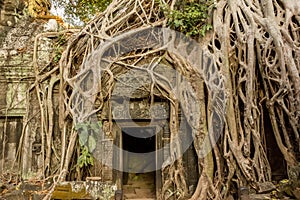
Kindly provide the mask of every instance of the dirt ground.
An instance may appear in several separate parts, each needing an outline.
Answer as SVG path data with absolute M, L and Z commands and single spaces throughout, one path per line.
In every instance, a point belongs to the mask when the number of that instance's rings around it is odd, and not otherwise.
M 5 174 L 0 177 L 0 200 L 41 200 L 48 193 L 49 189 L 52 184 L 52 180 L 40 181 L 33 180 L 27 181 L 22 181 L 18 176 L 9 174 Z M 242 200 L 254 200 L 273 199 L 271 200 L 280 199 L 287 199 L 291 200 L 296 199 L 294 200 L 300 199 L 300 185 L 296 186 L 288 180 L 285 179 L 278 182 L 274 182 L 273 185 L 274 186 L 269 192 L 267 187 L 264 193 L 257 193 L 257 191 L 251 189 L 246 192 L 241 194 L 233 193 L 226 198 L 226 200 L 232 200 L 240 198 Z

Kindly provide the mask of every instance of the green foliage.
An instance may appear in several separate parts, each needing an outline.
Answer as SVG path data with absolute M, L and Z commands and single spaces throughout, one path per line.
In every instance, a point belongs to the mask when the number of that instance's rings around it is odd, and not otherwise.
M 81 154 L 78 159 L 77 161 L 77 165 L 81 168 L 84 166 L 93 165 L 94 163 L 93 157 L 91 154 L 96 148 L 96 143 L 95 134 L 99 132 L 102 125 L 100 121 L 98 122 L 94 122 L 80 123 L 75 126 L 76 131 L 77 129 L 79 139 L 79 143 L 81 147 Z
M 75 25 L 82 25 L 82 23 L 86 23 L 89 21 L 98 14 L 105 10 L 107 6 L 111 3 L 111 0 L 75 0 L 71 1 L 57 0 L 52 0 L 52 2 L 54 9 L 58 10 L 59 9 L 63 9 L 64 11 L 64 20 L 69 23 Z
M 62 54 L 62 48 L 56 48 L 54 54 L 55 52 L 55 55 L 53 59 L 54 63 L 58 63 L 61 58 Z
M 77 165 L 81 168 L 85 166 L 92 165 L 94 164 L 94 159 L 90 152 L 88 150 L 87 146 L 82 146 L 81 149 L 81 154 L 78 158 L 77 163 Z
M 182 9 L 178 10 L 172 10 L 164 5 L 163 4 L 162 8 L 168 19 L 168 25 L 172 28 L 183 33 L 184 33 L 189 36 L 195 36 L 200 34 L 201 36 L 205 36 L 205 34 L 208 30 L 212 29 L 212 25 L 206 23 L 209 17 L 209 11 L 213 6 L 213 2 L 211 1 L 203 1 L 199 3 L 187 3 Z
M 59 35 L 58 40 L 55 44 L 54 47 L 54 55 L 53 59 L 54 63 L 58 63 L 61 58 L 63 50 L 64 50 L 64 45 L 65 45 L 67 40 L 66 39 L 64 36 L 65 35 Z

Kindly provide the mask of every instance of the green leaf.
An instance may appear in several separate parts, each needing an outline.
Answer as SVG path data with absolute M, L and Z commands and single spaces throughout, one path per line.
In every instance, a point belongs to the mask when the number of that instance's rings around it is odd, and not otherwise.
M 168 24 L 170 27 L 182 32 L 188 35 L 192 36 L 202 34 L 200 35 L 204 36 L 207 30 L 211 29 L 211 27 L 206 24 L 208 17 L 208 12 L 211 8 L 212 10 L 213 1 L 204 1 L 200 3 L 188 3 L 184 6 L 183 10 L 172 10 L 169 8 L 165 7 L 165 13 L 168 18 Z
M 81 168 L 85 166 L 92 165 L 94 165 L 94 159 L 90 152 L 88 151 L 88 147 L 86 146 L 82 146 L 81 149 L 81 154 L 78 158 L 77 161 L 77 165 Z
M 87 158 L 87 163 L 91 165 L 94 165 L 94 159 L 89 153 L 89 156 Z
M 83 155 L 82 155 L 78 157 L 77 164 L 81 169 L 86 163 L 85 164 L 85 159 Z
M 75 130 L 78 130 L 84 127 L 85 126 L 87 125 L 83 123 L 79 123 L 75 125 Z
M 86 131 L 80 131 L 79 134 L 79 144 L 82 146 L 84 146 L 86 143 L 88 139 L 88 132 L 86 128 Z
M 206 27 L 207 30 L 211 30 L 212 29 L 212 25 L 211 24 L 207 24 Z
M 91 125 L 90 125 L 92 130 L 95 132 L 98 132 L 100 129 L 100 127 L 98 123 L 91 123 Z
M 88 147 L 84 145 L 82 148 L 82 155 L 86 156 L 87 155 L 89 154 Z
M 88 143 L 88 147 L 90 152 L 93 152 L 95 150 L 96 146 L 96 141 L 94 137 L 90 136 L 89 135 Z

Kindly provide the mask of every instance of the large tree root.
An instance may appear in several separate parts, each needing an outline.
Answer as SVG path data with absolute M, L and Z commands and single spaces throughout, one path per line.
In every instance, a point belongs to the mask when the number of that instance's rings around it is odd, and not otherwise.
M 106 63 L 105 67 L 96 70 L 86 62 L 96 50 L 102 55 L 111 50 L 107 46 L 101 47 L 108 42 L 122 41 L 130 31 L 139 31 L 147 27 L 164 27 L 168 22 L 156 1 L 136 0 L 115 0 L 105 11 L 93 20 L 79 33 L 70 40 L 60 62 L 60 67 L 56 68 L 60 83 L 60 123 L 62 142 L 62 152 L 60 173 L 68 170 L 75 143 L 76 133 L 69 134 L 70 139 L 68 141 L 65 123 L 69 117 L 81 122 L 89 119 L 94 114 L 102 110 L 105 101 L 111 98 L 114 82 L 119 75 L 131 69 L 146 71 L 151 78 L 152 84 L 149 89 L 152 103 L 156 94 L 169 100 L 172 106 L 170 121 L 171 138 L 178 134 L 178 111 L 176 99 L 172 91 L 171 83 L 152 70 L 156 67 L 142 67 L 142 60 L 147 58 L 157 64 L 164 59 L 173 64 L 175 69 L 185 75 L 192 84 L 194 91 L 190 93 L 182 90 L 183 107 L 188 108 L 192 101 L 199 102 L 201 113 L 192 117 L 186 112 L 187 121 L 193 129 L 194 146 L 197 152 L 200 171 L 198 185 L 191 199 L 224 199 L 230 190 L 249 185 L 256 189 L 259 182 L 271 181 L 271 170 L 265 142 L 266 138 L 265 127 L 271 127 L 278 146 L 288 166 L 292 167 L 298 165 L 300 142 L 299 138 L 300 100 L 300 80 L 299 76 L 300 66 L 299 58 L 300 54 L 300 6 L 298 1 L 266 0 L 216 0 L 216 7 L 212 12 L 213 32 L 198 40 L 205 51 L 209 51 L 216 62 L 198 69 L 196 61 L 203 53 L 196 49 L 189 53 L 187 44 L 176 45 L 176 41 L 168 41 L 166 46 L 171 47 L 186 59 L 173 52 L 166 52 L 166 48 L 157 49 L 147 48 L 141 51 L 132 50 L 125 55 L 120 55 L 116 61 L 103 57 L 97 64 Z M 163 186 L 162 199 L 169 197 L 168 188 L 178 192 L 177 198 L 187 198 L 187 187 L 181 159 L 165 167 L 166 180 Z M 43 144 L 43 153 L 46 157 L 44 168 L 49 169 L 51 152 L 51 137 L 53 118 L 51 107 L 51 93 L 44 99 L 40 95 L 43 90 L 37 81 L 36 85 L 37 95 L 41 105 L 42 128 L 46 133 L 47 142 Z M 89 96 L 93 103 L 97 102 L 98 108 L 82 109 L 80 99 L 84 96 Z M 80 86 L 89 76 L 94 80 L 102 80 L 101 83 L 95 82 L 90 91 L 82 90 Z M 55 78 L 50 79 L 52 72 L 42 79 L 52 80 L 48 92 L 52 90 Z M 171 154 L 181 153 L 176 143 L 170 149 Z M 176 1 L 162 2 L 172 8 L 176 5 Z M 112 120 L 110 112 L 109 128 L 112 129 Z M 266 115 L 270 120 L 269 125 L 265 120 Z M 219 132 L 224 133 L 219 137 L 214 136 Z M 209 73 L 214 78 L 206 78 Z M 45 124 L 45 118 L 51 121 Z M 221 128 L 215 125 L 221 123 Z M 227 107 L 223 107 L 224 101 Z M 119 35 L 124 34 L 124 38 Z

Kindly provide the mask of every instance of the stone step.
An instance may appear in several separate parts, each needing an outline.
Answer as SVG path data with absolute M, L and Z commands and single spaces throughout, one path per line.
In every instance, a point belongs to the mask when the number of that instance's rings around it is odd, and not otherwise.
M 125 185 L 127 186 L 123 186 L 123 191 L 129 191 L 130 193 L 130 191 L 134 192 L 135 189 L 148 191 L 151 190 L 149 191 L 154 191 L 155 189 L 155 187 L 143 187 L 133 186 L 129 186 Z
M 128 179 L 128 182 L 150 182 L 154 183 L 154 180 L 152 179 L 148 179 L 139 178 L 135 179 Z
M 154 190 L 150 189 L 135 189 L 135 193 L 140 196 L 142 195 L 147 196 L 155 195 L 154 192 Z
M 136 189 L 138 188 L 130 187 L 125 187 L 123 186 L 124 195 L 126 193 L 135 193 L 135 189 Z
M 130 199 L 125 199 L 128 200 L 157 200 L 154 198 L 132 198 Z
M 127 199 L 151 199 L 155 198 L 155 194 L 154 190 L 150 189 L 134 189 L 134 191 L 133 193 L 131 189 L 131 192 L 127 191 L 124 191 L 124 198 Z
M 128 183 L 140 182 L 149 183 L 154 183 L 154 181 L 152 180 L 128 180 Z
M 132 199 L 137 198 L 137 195 L 134 193 L 126 193 L 125 195 L 124 193 L 124 198 L 127 199 Z M 140 198 L 139 196 L 138 198 Z
M 127 199 L 155 199 L 155 195 L 154 194 L 148 195 L 142 194 L 141 196 L 140 194 L 128 193 L 129 194 L 124 194 L 124 198 Z
M 129 183 L 126 185 L 134 187 L 145 188 L 145 187 L 148 188 L 153 187 L 154 189 L 154 183 L 150 183 L 140 182 L 131 182 L 133 183 Z
M 152 176 L 149 179 L 149 174 L 129 174 L 129 178 L 127 184 L 123 185 L 124 199 L 127 200 L 154 200 L 156 199 L 155 188 L 155 183 Z
M 128 196 L 124 195 L 124 199 L 126 200 L 131 199 L 155 199 L 155 196 Z

